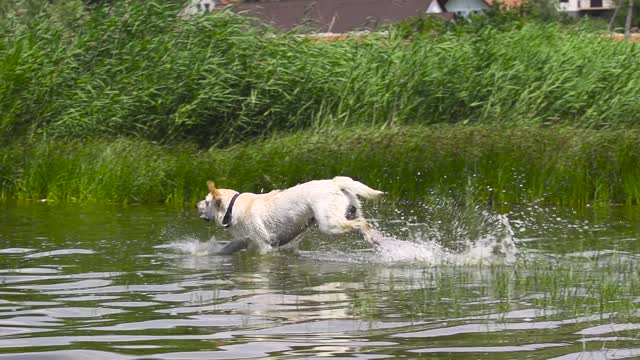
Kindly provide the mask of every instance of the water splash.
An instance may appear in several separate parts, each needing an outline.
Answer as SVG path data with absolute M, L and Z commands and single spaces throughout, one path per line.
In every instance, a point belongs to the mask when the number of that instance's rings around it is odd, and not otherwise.
M 379 229 L 390 229 L 387 233 L 380 232 L 377 237 L 380 244 L 374 250 L 368 249 L 362 250 L 361 245 L 355 237 L 346 248 L 342 248 L 344 240 L 338 245 L 335 238 L 312 231 L 306 235 L 312 247 L 307 251 L 297 251 L 303 256 L 323 261 L 342 262 L 357 262 L 395 264 L 415 264 L 433 266 L 449 264 L 454 265 L 472 265 L 492 263 L 513 263 L 518 252 L 516 246 L 514 233 L 507 215 L 496 214 L 477 208 L 461 208 L 455 204 L 443 203 L 431 208 L 425 207 L 422 220 L 398 212 L 395 220 L 380 221 L 372 220 Z M 155 247 L 157 249 L 168 249 L 177 253 L 195 256 L 207 256 L 216 255 L 225 246 L 213 237 L 208 241 L 202 241 L 193 235 Z M 384 215 L 379 218 L 389 218 L 393 216 Z
M 208 256 L 217 254 L 222 249 L 224 245 L 217 242 L 213 236 L 209 241 L 202 241 L 189 235 L 188 237 L 165 244 L 154 246 L 157 249 L 167 249 L 177 253 L 195 256 Z
M 364 261 L 392 264 L 416 264 L 432 266 L 443 265 L 471 265 L 491 263 L 514 263 L 518 254 L 515 235 L 509 216 L 495 213 L 480 206 L 468 206 L 449 198 L 437 198 L 432 203 L 419 205 L 411 204 L 407 210 L 401 205 L 394 207 L 386 206 L 379 209 L 374 218 L 395 220 L 375 221 L 376 227 L 385 231 L 375 252 L 369 255 Z
M 377 261 L 387 263 L 403 263 L 418 262 L 435 264 L 441 261 L 447 255 L 447 250 L 441 246 L 438 242 L 432 240 L 422 241 L 409 241 L 396 239 L 392 237 L 385 237 L 380 243 L 373 256 L 368 260 L 372 262 Z
M 418 263 L 432 265 L 442 265 L 446 264 L 459 265 L 470 265 L 499 262 L 504 263 L 512 263 L 516 260 L 517 251 L 513 230 L 506 215 L 494 215 L 486 218 L 494 223 L 487 228 L 488 232 L 476 239 L 462 238 L 456 240 L 456 246 L 444 246 L 442 240 L 446 236 L 438 236 L 438 230 L 433 228 L 427 233 L 418 233 L 416 237 L 412 239 L 404 240 L 389 236 L 383 237 L 378 247 L 368 260 L 373 262 L 390 263 Z M 455 233 L 462 234 L 467 233 L 461 229 L 455 229 Z

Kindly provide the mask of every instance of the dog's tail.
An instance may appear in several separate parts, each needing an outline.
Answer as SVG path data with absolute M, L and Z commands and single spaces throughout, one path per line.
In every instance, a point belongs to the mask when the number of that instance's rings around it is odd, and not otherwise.
M 384 192 L 373 189 L 360 182 L 354 180 L 349 177 L 338 176 L 333 178 L 333 180 L 338 186 L 342 190 L 347 191 L 367 199 L 372 199 L 384 194 Z

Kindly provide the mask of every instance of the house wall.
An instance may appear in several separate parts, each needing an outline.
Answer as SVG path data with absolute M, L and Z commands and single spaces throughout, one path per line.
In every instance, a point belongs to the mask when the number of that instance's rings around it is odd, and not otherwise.
M 184 8 L 181 13 L 182 16 L 187 16 L 205 13 L 206 12 L 212 12 L 217 3 L 213 0 L 192 0 L 187 7 Z
M 567 12 L 574 12 L 588 10 L 593 9 L 591 0 L 567 0 L 569 1 L 559 3 L 559 10 Z M 596 7 L 596 9 L 611 9 L 615 8 L 615 2 L 611 0 L 602 0 L 602 7 Z
M 448 12 L 454 13 L 460 16 L 467 16 L 473 12 L 477 12 L 490 8 L 484 1 L 480 0 L 449 0 L 445 5 Z
M 428 7 L 426 11 L 427 14 L 438 14 L 443 13 L 443 10 L 440 5 L 439 5 L 437 0 L 434 0 L 430 2 Z

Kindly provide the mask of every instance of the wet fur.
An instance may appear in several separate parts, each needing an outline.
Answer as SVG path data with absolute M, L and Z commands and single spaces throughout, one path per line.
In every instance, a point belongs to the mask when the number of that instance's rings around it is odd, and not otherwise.
M 377 246 L 379 234 L 371 228 L 361 212 L 361 205 L 358 197 L 367 198 L 374 198 L 384 194 L 348 177 L 336 177 L 329 180 L 316 180 L 301 184 L 285 190 L 275 190 L 266 194 L 242 193 L 237 199 L 232 209 L 232 219 L 229 228 L 235 240 L 226 245 L 220 252 L 224 254 L 230 254 L 248 247 L 263 252 L 289 243 L 297 239 L 309 226 L 316 224 L 324 234 L 338 234 L 358 232 L 373 246 Z M 212 181 L 208 181 L 209 193 L 206 198 L 197 204 L 200 217 L 205 220 L 213 220 L 220 225 L 231 200 L 237 191 L 227 189 L 217 189 Z

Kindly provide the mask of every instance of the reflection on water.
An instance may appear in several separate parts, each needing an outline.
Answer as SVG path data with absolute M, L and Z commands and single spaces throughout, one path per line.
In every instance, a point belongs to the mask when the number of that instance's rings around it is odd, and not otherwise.
M 0 221 L 0 358 L 31 359 L 168 359 L 357 357 L 367 359 L 406 357 L 495 359 L 502 358 L 608 359 L 640 357 L 639 321 L 638 226 L 636 213 L 629 210 L 580 214 L 564 209 L 525 207 L 500 216 L 480 209 L 460 208 L 447 204 L 370 209 L 377 227 L 386 233 L 379 251 L 371 251 L 363 240 L 349 236 L 331 238 L 312 230 L 296 249 L 259 256 L 248 252 L 229 256 L 212 255 L 221 242 L 228 240 L 226 233 L 202 223 L 191 211 L 166 207 L 55 205 L 39 204 L 2 206 Z

